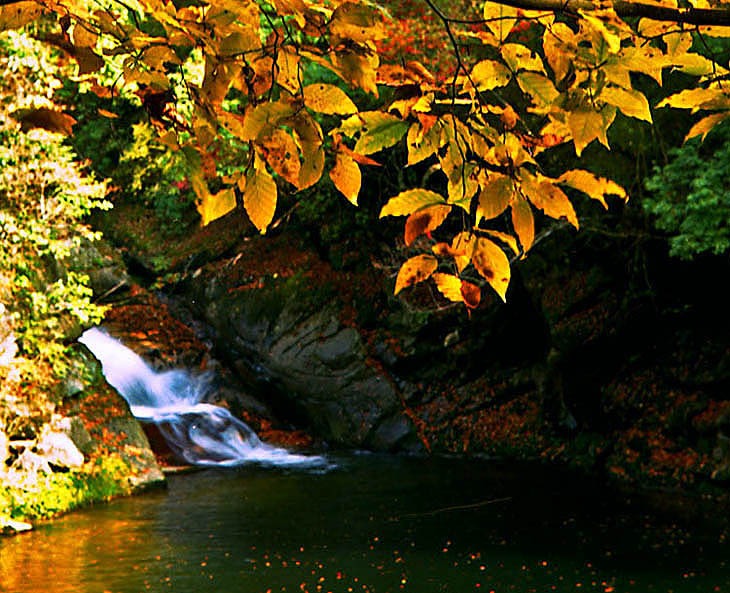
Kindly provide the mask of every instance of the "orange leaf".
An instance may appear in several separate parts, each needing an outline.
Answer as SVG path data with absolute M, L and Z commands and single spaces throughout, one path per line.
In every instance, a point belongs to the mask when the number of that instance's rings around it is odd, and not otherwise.
M 469 308 L 474 309 L 479 306 L 481 295 L 481 289 L 476 285 L 466 281 L 462 281 L 461 292 L 465 305 Z
M 405 228 L 405 241 L 406 245 L 411 245 L 418 236 L 424 233 L 429 233 L 439 227 L 451 211 L 451 206 L 445 205 L 436 205 L 417 211 L 410 215 L 406 221 Z
M 111 112 L 104 109 L 99 108 L 97 111 L 98 114 L 104 117 L 110 118 L 114 119 L 120 117 L 115 113 Z
M 275 212 L 277 199 L 277 187 L 272 177 L 267 171 L 264 163 L 256 153 L 254 166 L 247 177 L 243 199 L 244 207 L 250 219 L 263 235 L 272 220 Z
M 455 258 L 458 257 L 464 257 L 467 253 L 466 249 L 458 250 L 454 249 L 448 244 L 443 242 L 439 242 L 432 247 L 432 252 L 436 255 L 447 255 Z
M 41 128 L 51 132 L 60 133 L 70 136 L 73 134 L 72 128 L 76 121 L 74 118 L 60 111 L 42 107 L 33 109 L 21 109 L 16 111 L 11 114 L 12 117 L 21 123 L 22 129 L 26 130 L 34 128 Z
M 348 155 L 338 151 L 335 164 L 329 174 L 333 182 L 337 188 L 353 205 L 357 205 L 357 199 L 361 185 L 361 172 L 356 162 Z
M 394 293 L 396 295 L 404 288 L 423 281 L 429 278 L 438 267 L 438 262 L 435 257 L 423 254 L 411 258 L 402 265 L 397 275 Z

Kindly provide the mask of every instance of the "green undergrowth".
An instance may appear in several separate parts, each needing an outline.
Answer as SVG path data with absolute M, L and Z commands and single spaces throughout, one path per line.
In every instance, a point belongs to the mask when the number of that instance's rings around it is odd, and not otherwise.
M 0 488 L 0 523 L 5 519 L 28 521 L 47 519 L 80 507 L 99 502 L 107 501 L 116 496 L 128 494 L 130 490 L 127 478 L 130 470 L 129 465 L 116 455 L 97 459 L 86 464 L 82 468 L 62 473 L 40 473 L 21 481 L 5 480 L 5 485 Z

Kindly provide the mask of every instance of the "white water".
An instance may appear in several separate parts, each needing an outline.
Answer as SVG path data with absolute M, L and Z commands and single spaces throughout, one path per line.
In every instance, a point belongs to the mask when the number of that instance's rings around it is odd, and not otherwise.
M 205 376 L 195 376 L 184 370 L 156 372 L 138 355 L 98 328 L 92 328 L 83 333 L 79 340 L 100 360 L 105 378 L 129 403 L 132 414 L 142 421 L 156 424 L 174 453 L 190 464 L 213 466 L 232 466 L 253 462 L 261 464 L 283 466 L 328 467 L 328 463 L 324 457 L 294 454 L 282 448 L 273 447 L 262 442 L 251 428 L 231 414 L 227 409 L 203 401 L 208 389 L 208 382 Z

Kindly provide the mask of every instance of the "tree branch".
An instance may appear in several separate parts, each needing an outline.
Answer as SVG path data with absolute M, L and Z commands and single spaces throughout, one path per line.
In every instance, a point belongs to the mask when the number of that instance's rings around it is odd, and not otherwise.
M 730 8 L 674 8 L 623 0 L 614 0 L 613 6 L 617 14 L 622 17 L 645 17 L 653 20 L 698 25 L 730 26 Z M 555 12 L 560 13 L 574 13 L 578 10 L 593 10 L 597 4 L 589 0 L 492 0 L 501 4 L 523 9 Z

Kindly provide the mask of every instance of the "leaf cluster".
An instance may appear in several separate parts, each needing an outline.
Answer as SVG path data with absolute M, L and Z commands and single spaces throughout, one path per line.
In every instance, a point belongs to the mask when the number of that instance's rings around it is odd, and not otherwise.
M 510 279 L 510 261 L 524 257 L 540 237 L 544 218 L 564 221 L 577 229 L 580 225 L 572 199 L 582 193 L 606 206 L 607 196 L 629 197 L 622 186 L 583 168 L 545 169 L 546 155 L 565 144 L 580 158 L 588 146 L 599 144 L 610 151 L 609 132 L 619 114 L 647 126 L 654 123 L 654 111 L 665 107 L 702 112 L 687 137 L 703 136 L 730 115 L 730 96 L 727 91 L 728 64 L 706 44 L 698 51 L 697 39 L 730 37 L 724 8 L 706 5 L 689 11 L 678 10 L 670 0 L 651 3 L 524 0 L 514 3 L 482 2 L 479 16 L 462 28 L 465 20 L 448 15 L 448 8 L 429 0 L 427 4 L 449 42 L 456 69 L 450 80 L 442 80 L 416 59 L 389 60 L 384 51 L 390 15 L 366 0 L 339 0 L 329 3 L 300 0 L 175 3 L 151 0 L 96 9 L 74 0 L 18 4 L 0 14 L 0 27 L 12 28 L 37 19 L 39 9 L 59 16 L 60 38 L 85 77 L 101 69 L 107 54 L 120 64 L 119 87 L 140 97 L 162 144 L 183 155 L 203 225 L 241 205 L 262 234 L 273 224 L 281 194 L 303 192 L 328 176 L 336 189 L 353 205 L 362 197 L 363 169 L 381 167 L 384 154 L 406 144 L 408 167 L 427 166 L 432 181 L 400 191 L 385 204 L 380 216 L 407 216 L 403 243 L 417 254 L 407 260 L 395 281 L 395 292 L 432 277 L 445 300 L 476 308 L 487 285 L 504 300 Z M 647 85 L 661 86 L 667 73 L 685 74 L 689 85 L 655 103 Z M 238 162 L 220 171 L 215 162 L 224 154 L 237 154 Z M 381 103 L 362 102 L 360 92 L 380 99 Z M 725 20 L 707 25 L 713 10 Z
M 656 227 L 667 233 L 670 246 L 670 255 L 689 260 L 702 253 L 725 254 L 730 248 L 730 152 L 730 126 L 724 123 L 715 128 L 703 145 L 696 139 L 688 141 L 683 147 L 672 149 L 669 153 L 670 161 L 662 167 L 656 167 L 652 176 L 645 181 L 649 193 L 642 202 L 645 210 L 654 216 Z

